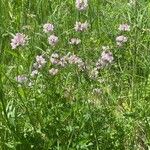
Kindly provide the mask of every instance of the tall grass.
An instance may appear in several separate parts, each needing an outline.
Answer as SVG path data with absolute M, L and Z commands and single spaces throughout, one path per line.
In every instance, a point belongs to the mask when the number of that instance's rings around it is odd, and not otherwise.
M 150 4 L 148 1 L 140 0 L 133 5 L 129 6 L 128 1 L 114 0 L 91 0 L 86 11 L 81 12 L 76 9 L 74 0 L 54 0 L 0 0 L 0 99 L 0 146 L 2 150 L 31 150 L 91 150 L 146 150 L 150 149 L 150 70 L 150 17 Z M 37 55 L 43 55 L 48 62 L 50 55 L 56 51 L 62 56 L 70 52 L 80 57 L 88 65 L 87 70 L 81 71 L 74 64 L 63 68 L 59 68 L 58 74 L 54 76 L 50 75 L 48 71 L 53 65 L 49 62 L 40 72 L 36 78 L 31 78 L 30 75 Z M 114 58 L 113 63 L 101 70 L 96 80 L 91 78 L 89 74 L 102 52 L 102 46 L 109 46 Z M 59 43 L 54 47 L 50 46 L 47 41 L 48 35 L 43 32 L 43 24 L 48 22 L 54 23 L 55 28 L 54 32 L 59 38 Z M 12 50 L 10 43 L 13 34 L 20 32 L 28 35 L 29 39 L 28 45 Z M 87 31 L 83 33 L 75 32 L 74 25 L 76 21 L 87 21 L 90 25 Z M 123 34 L 128 37 L 128 41 L 121 47 L 116 46 L 116 37 Z M 119 24 L 128 23 L 131 27 L 131 31 L 124 33 L 118 31 Z M 28 77 L 29 81 L 24 84 L 20 84 L 14 79 L 22 73 Z M 73 37 L 80 38 L 82 42 L 77 46 L 70 45 L 69 40 Z M 94 89 L 99 89 L 100 92 L 94 92 Z M 32 81 L 32 86 L 27 85 Z

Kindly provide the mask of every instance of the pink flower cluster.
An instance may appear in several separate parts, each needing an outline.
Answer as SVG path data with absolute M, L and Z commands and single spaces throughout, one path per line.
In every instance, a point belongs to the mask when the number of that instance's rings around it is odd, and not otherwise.
M 52 68 L 49 70 L 49 74 L 53 75 L 53 76 L 57 74 L 58 73 L 58 69 L 56 68 Z
M 80 69 L 82 70 L 85 69 L 85 64 L 82 59 L 74 54 L 70 55 L 68 58 L 68 62 L 71 64 L 76 64 L 79 68 Z
M 52 54 L 49 59 L 50 59 L 51 64 L 52 68 L 48 71 L 50 75 L 54 75 L 58 74 L 60 66 L 61 67 L 65 67 L 68 65 L 76 65 L 80 70 L 84 70 L 86 67 L 84 62 L 81 58 L 74 54 L 68 53 L 67 55 L 61 56 L 57 53 L 52 53 Z M 110 48 L 107 46 L 103 46 L 102 48 L 102 52 L 100 57 L 96 63 L 94 68 L 91 73 L 95 77 L 97 77 L 99 72 L 99 70 L 112 63 L 114 59 L 112 52 L 110 52 Z M 43 25 L 43 32 L 47 33 L 51 33 L 49 37 L 48 38 L 48 42 L 51 46 L 55 46 L 58 43 L 59 39 L 54 33 L 52 33 L 54 30 L 54 25 L 50 23 L 47 23 Z M 36 57 L 36 61 L 33 65 L 33 69 L 31 73 L 31 77 L 34 77 L 39 74 L 39 70 L 43 68 L 47 62 L 43 55 L 37 55 Z M 21 33 L 17 33 L 13 38 L 11 41 L 11 45 L 13 49 L 20 45 L 22 46 L 26 44 L 28 40 L 27 36 Z M 76 22 L 74 27 L 75 31 L 80 32 L 87 31 L 89 26 L 89 25 L 87 21 L 83 22 L 78 21 L 80 22 Z M 86 10 L 87 6 L 88 8 L 88 4 L 87 0 L 76 0 L 76 8 L 79 10 Z M 117 37 L 116 38 L 117 45 L 121 46 L 122 44 L 127 42 L 128 38 L 122 35 Z M 81 40 L 78 38 L 71 38 L 69 42 L 69 44 L 73 45 L 77 45 L 81 43 Z M 121 31 L 130 31 L 130 26 L 126 24 L 121 24 L 118 29 Z M 26 77 L 24 76 L 18 76 L 17 79 L 18 82 L 24 82 L 26 79 Z
M 130 26 L 127 24 L 120 24 L 118 29 L 121 31 L 130 31 Z
M 43 56 L 44 55 L 37 55 L 36 57 L 36 61 L 33 65 L 33 69 L 30 75 L 32 76 L 30 77 L 34 77 L 38 75 L 39 73 L 39 69 L 41 69 L 45 66 L 46 62 L 47 62 Z
M 69 53 L 66 55 L 62 57 L 60 57 L 57 53 L 53 53 L 50 58 L 50 62 L 53 64 L 62 66 L 63 67 L 64 67 L 68 64 L 77 64 L 77 66 L 81 69 L 83 69 L 85 65 L 81 58 L 75 55 L 76 54 L 71 54 Z
M 55 46 L 58 42 L 58 37 L 54 35 L 50 35 L 48 38 L 48 41 L 51 46 Z
M 118 46 L 122 46 L 124 42 L 125 43 L 126 43 L 128 39 L 128 38 L 122 35 L 120 37 L 119 35 L 116 39 L 117 44 Z
M 69 43 L 72 45 L 77 45 L 81 43 L 81 40 L 77 38 L 72 38 Z
M 46 63 L 46 62 L 45 58 L 41 55 L 37 55 L 36 58 L 36 64 L 35 62 L 34 67 L 39 69 L 43 67 Z
M 96 64 L 96 68 L 99 69 L 100 69 L 106 66 L 107 66 L 110 62 L 111 64 L 114 59 L 112 53 L 109 51 L 103 51 L 100 58 L 98 60 Z
M 112 54 L 113 53 L 109 51 L 109 47 L 107 45 L 106 47 L 104 46 L 101 48 L 103 49 L 102 53 L 100 57 L 96 63 L 96 67 L 91 71 L 91 77 L 93 78 L 97 78 L 98 74 L 99 74 L 99 70 L 103 68 L 109 64 L 111 64 L 113 62 L 114 58 Z
M 18 83 L 22 83 L 21 84 L 26 82 L 27 81 L 27 77 L 24 75 L 19 75 L 15 78 Z
M 37 71 L 36 69 L 31 72 L 31 77 L 36 77 L 34 76 L 38 75 L 39 71 L 38 73 L 38 69 Z
M 48 37 L 48 42 L 51 46 L 55 46 L 58 42 L 59 41 L 58 37 L 53 34 Z M 43 25 L 43 30 L 45 33 L 49 33 L 54 31 L 54 25 L 50 23 L 47 23 Z
M 76 6 L 76 8 L 81 11 L 83 10 L 87 10 L 86 9 L 88 6 L 88 1 L 86 0 L 76 0 L 76 4 L 75 2 Z
M 28 38 L 25 34 L 21 33 L 16 33 L 16 36 L 15 34 L 11 40 L 11 43 L 12 49 L 15 49 L 19 46 L 23 46 L 28 42 Z
M 81 22 L 76 22 L 74 29 L 75 27 L 75 31 L 82 32 L 82 31 L 86 31 L 87 30 L 89 25 L 88 25 L 87 21 L 83 23 Z
M 23 46 L 27 43 L 28 39 L 25 35 L 21 33 L 17 33 L 16 36 L 15 34 L 11 40 L 11 45 L 13 50 L 14 49 L 19 46 Z M 88 28 L 89 25 L 86 20 L 85 22 L 76 22 L 74 27 L 75 31 L 80 32 L 86 31 Z M 76 0 L 76 8 L 79 10 L 85 10 L 88 6 L 88 0 Z M 48 42 L 51 46 L 55 46 L 58 43 L 59 39 L 56 35 L 53 34 L 48 37 Z M 45 23 L 43 26 L 43 32 L 48 33 L 50 33 L 54 31 L 54 25 L 51 23 Z M 72 45 L 77 45 L 82 42 L 81 41 L 81 40 L 77 38 L 72 38 L 70 42 L 68 42 Z
M 54 28 L 53 24 L 49 23 L 47 23 L 43 25 L 43 31 L 46 33 L 52 32 L 54 29 Z
M 60 60 L 58 53 L 53 53 L 50 58 L 50 62 L 53 64 L 59 64 Z
M 118 46 L 120 47 L 129 40 L 128 39 L 126 36 L 122 35 L 121 35 L 117 37 L 116 38 L 117 47 Z M 130 26 L 127 24 L 120 24 L 118 30 L 121 31 L 125 31 L 123 32 L 130 31 Z

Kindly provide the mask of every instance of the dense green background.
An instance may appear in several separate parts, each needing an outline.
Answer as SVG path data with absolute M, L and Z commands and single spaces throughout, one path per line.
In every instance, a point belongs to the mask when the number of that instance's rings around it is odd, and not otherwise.
M 75 7 L 75 0 L 0 0 L 0 101 L 0 145 L 2 150 L 86 150 L 150 150 L 150 43 L 150 4 L 148 1 L 140 0 L 133 6 L 129 6 L 125 0 L 89 0 L 89 6 L 87 10 L 83 12 L 79 12 Z M 30 74 L 36 55 L 43 54 L 48 57 L 52 52 L 56 51 L 63 55 L 71 52 L 76 54 L 92 67 L 100 56 L 101 48 L 104 44 L 110 46 L 115 59 L 113 64 L 100 72 L 99 79 L 104 81 L 102 83 L 89 78 L 86 72 L 80 72 L 74 65 L 61 70 L 57 76 L 53 77 L 48 74 L 48 70 L 52 64 L 45 66 L 38 77 L 34 81 L 34 87 L 29 87 L 25 85 L 19 87 L 14 79 L 17 74 Z M 52 48 L 47 41 L 47 36 L 42 30 L 42 25 L 49 21 L 55 25 L 55 33 L 59 38 L 59 42 L 57 46 Z M 10 44 L 11 36 L 18 32 L 25 33 L 30 38 L 27 47 L 12 50 Z M 82 33 L 76 33 L 74 29 L 74 25 L 76 21 L 85 21 L 86 19 L 90 25 L 88 32 Z M 121 48 L 116 47 L 115 37 L 122 34 L 128 37 L 128 42 Z M 118 26 L 123 23 L 128 23 L 131 27 L 130 33 L 119 33 Z M 81 38 L 82 44 L 77 47 L 70 46 L 67 41 L 73 37 Z M 102 94 L 93 94 L 93 88 L 101 88 Z

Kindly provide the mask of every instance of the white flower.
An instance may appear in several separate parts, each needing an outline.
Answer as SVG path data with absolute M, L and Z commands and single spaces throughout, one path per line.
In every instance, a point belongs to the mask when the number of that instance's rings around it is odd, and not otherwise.
M 96 67 L 98 70 L 104 67 L 105 66 L 107 66 L 110 62 L 111 64 L 114 59 L 112 53 L 109 51 L 106 50 L 102 52 L 101 56 L 98 60 L 96 64 Z
M 55 29 L 54 28 L 53 24 L 47 23 L 43 25 L 43 31 L 46 33 L 51 32 Z
M 16 81 L 20 83 L 23 83 L 27 81 L 27 77 L 24 75 L 19 75 L 16 77 Z
M 55 75 L 58 73 L 58 69 L 54 68 L 53 68 L 49 70 L 49 73 L 54 76 Z
M 48 37 L 48 41 L 51 46 L 55 46 L 58 42 L 58 37 L 54 35 L 52 35 Z
M 105 62 L 111 63 L 114 59 L 112 53 L 108 51 L 103 51 L 101 55 L 101 60 Z
M 63 67 L 65 67 L 66 66 L 68 62 L 66 61 L 68 61 L 68 57 L 67 56 L 63 56 L 60 60 L 58 64 L 62 66 Z
M 77 38 L 72 38 L 69 43 L 72 45 L 77 45 L 81 43 L 81 40 Z
M 31 73 L 32 78 L 33 77 L 38 74 L 38 70 L 33 70 Z
M 121 24 L 118 29 L 121 31 L 130 31 L 130 26 L 127 24 Z
M 53 64 L 58 64 L 59 60 L 59 55 L 57 53 L 53 53 L 50 58 L 50 62 Z
M 116 42 L 119 47 L 121 47 L 123 43 L 126 43 L 128 39 L 128 38 L 122 35 L 120 37 L 119 35 L 116 39 Z
M 39 56 L 38 54 L 36 57 L 36 63 L 34 64 L 36 67 L 36 64 L 38 68 L 39 68 L 43 67 L 46 63 L 45 57 L 44 59 L 42 55 Z
M 122 35 L 120 37 L 119 35 L 116 39 L 117 43 L 118 42 L 124 43 L 127 42 L 128 38 Z
M 83 31 L 86 31 L 88 28 L 89 24 L 87 22 L 87 21 L 83 23 L 80 22 L 76 22 L 74 29 L 75 27 L 75 31 L 81 31 L 79 32 Z
M 87 0 L 76 0 L 76 8 L 81 11 L 84 10 L 88 7 L 88 3 Z

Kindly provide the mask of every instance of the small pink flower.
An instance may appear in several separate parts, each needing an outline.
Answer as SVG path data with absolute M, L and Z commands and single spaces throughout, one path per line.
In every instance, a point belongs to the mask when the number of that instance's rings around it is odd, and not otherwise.
M 114 60 L 112 53 L 108 51 L 103 51 L 101 55 L 101 60 L 105 62 L 110 63 Z
M 58 69 L 54 68 L 53 68 L 49 70 L 49 73 L 54 76 L 55 75 L 58 73 Z
M 81 70 L 85 68 L 85 65 L 81 58 L 77 56 L 74 54 L 72 56 L 71 54 L 68 58 L 68 62 L 71 64 L 75 64 L 80 68 L 78 69 L 82 69 Z
M 124 43 L 127 42 L 128 38 L 122 35 L 120 37 L 119 35 L 116 39 L 117 43 L 118 42 Z
M 53 64 L 58 64 L 59 62 L 59 55 L 57 53 L 53 53 L 50 58 L 50 62 Z
M 96 64 L 96 67 L 98 70 L 106 66 L 110 63 L 112 63 L 113 59 L 114 60 L 113 56 L 111 52 L 107 50 L 108 51 L 103 51 L 100 58 L 98 60 Z
M 76 64 L 78 61 L 78 57 L 77 56 L 73 54 L 74 55 L 70 55 L 68 58 L 68 62 L 71 64 Z
M 23 46 L 27 43 L 28 39 L 29 38 L 25 35 L 21 33 L 16 33 L 16 36 L 15 34 L 11 40 L 11 43 L 12 49 L 15 49 L 19 46 Z
M 87 0 L 76 0 L 76 8 L 81 11 L 84 10 L 88 7 L 88 3 Z
M 79 32 L 86 31 L 87 30 L 89 25 L 88 25 L 87 21 L 83 23 L 79 22 L 76 22 L 75 27 L 74 27 L 76 31 L 81 31 Z
M 68 61 L 68 57 L 67 56 L 63 56 L 62 59 L 61 57 L 58 63 L 60 66 L 65 67 L 66 66 L 68 62 L 66 61 Z
M 50 35 L 52 36 L 49 36 L 48 41 L 51 46 L 55 46 L 58 42 L 58 37 L 54 35 Z
M 126 43 L 128 39 L 128 38 L 122 35 L 120 37 L 119 35 L 116 39 L 117 46 L 121 47 L 123 44 L 124 43 Z
M 33 70 L 31 73 L 31 77 L 35 77 L 38 73 L 38 70 Z
M 43 31 L 46 33 L 51 32 L 55 29 L 54 28 L 53 24 L 47 23 L 43 25 Z
M 19 75 L 16 77 L 16 81 L 20 83 L 23 83 L 27 81 L 27 77 L 24 75 Z
M 118 29 L 121 31 L 130 31 L 130 26 L 127 24 L 121 24 Z
M 42 68 L 46 63 L 45 57 L 44 59 L 42 55 L 39 56 L 38 54 L 36 57 L 36 64 L 33 64 L 38 66 L 35 68 Z
M 77 45 L 81 43 L 81 40 L 77 38 L 72 38 L 69 43 L 72 45 Z

